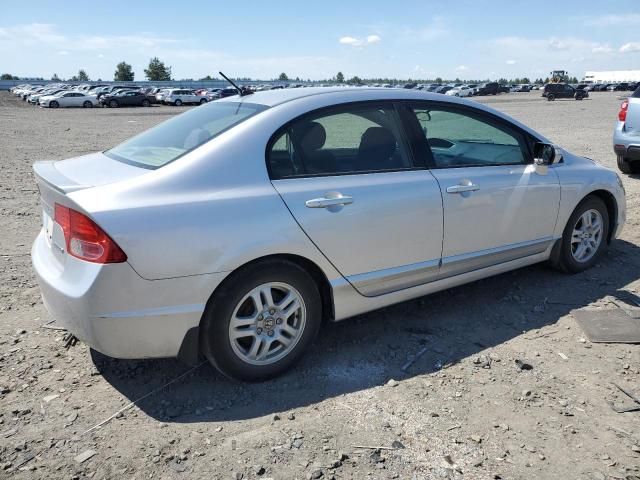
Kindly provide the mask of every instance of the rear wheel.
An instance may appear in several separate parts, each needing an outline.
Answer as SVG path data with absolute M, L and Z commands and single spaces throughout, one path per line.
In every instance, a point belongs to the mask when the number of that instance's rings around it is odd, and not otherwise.
M 617 156 L 617 164 L 620 171 L 626 174 L 640 174 L 640 161 L 630 161 L 621 156 Z
M 87 100 L 83 104 L 83 108 L 91 108 L 93 107 L 93 103 L 92 102 Z
M 181 106 L 183 102 L 180 99 L 176 99 L 174 104 L 176 105 L 174 106 Z
M 201 104 L 201 105 L 207 103 L 207 99 L 203 98 L 198 102 Z
M 566 272 L 573 273 L 581 272 L 593 266 L 598 260 L 607 248 L 610 220 L 606 206 L 602 200 L 595 196 L 588 196 L 578 205 L 570 217 L 564 230 L 556 266 Z
M 145 107 L 149 107 L 150 105 L 150 101 L 148 99 L 144 99 L 142 102 L 142 106 Z
M 257 263 L 232 274 L 215 293 L 208 305 L 202 320 L 200 338 L 202 350 L 207 359 L 224 374 L 232 378 L 245 381 L 262 381 L 281 374 L 296 364 L 312 343 L 320 327 L 322 313 L 321 300 L 317 285 L 303 268 L 283 259 Z
M 554 101 L 555 99 L 555 95 L 553 94 L 548 94 L 547 96 L 547 100 L 550 101 Z
M 109 107 L 113 108 L 117 108 L 119 105 L 119 103 L 115 100 L 111 100 L 109 103 Z

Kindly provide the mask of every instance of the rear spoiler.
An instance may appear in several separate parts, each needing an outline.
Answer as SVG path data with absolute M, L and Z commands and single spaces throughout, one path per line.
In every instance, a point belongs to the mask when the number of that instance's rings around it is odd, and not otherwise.
M 62 174 L 59 170 L 55 168 L 55 161 L 39 161 L 34 163 L 33 167 L 34 173 L 38 182 L 42 182 L 59 193 L 66 194 L 86 188 L 88 187 L 85 185 L 78 184 Z

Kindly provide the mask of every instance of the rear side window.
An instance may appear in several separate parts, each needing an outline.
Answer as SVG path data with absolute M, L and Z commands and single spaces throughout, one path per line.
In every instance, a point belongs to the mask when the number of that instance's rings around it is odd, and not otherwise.
M 631 96 L 631 97 L 636 98 L 640 98 L 640 85 Z
M 154 169 L 162 166 L 193 150 L 203 144 L 254 115 L 268 108 L 264 105 L 234 102 L 213 102 L 181 114 L 152 128 L 103 153 L 111 158 L 140 167 Z
M 412 167 L 400 126 L 398 114 L 393 106 L 369 105 L 353 105 L 332 109 L 323 113 L 309 115 L 295 121 L 276 134 L 267 153 L 268 165 L 272 180 L 300 176 L 316 176 L 393 171 L 407 169 Z

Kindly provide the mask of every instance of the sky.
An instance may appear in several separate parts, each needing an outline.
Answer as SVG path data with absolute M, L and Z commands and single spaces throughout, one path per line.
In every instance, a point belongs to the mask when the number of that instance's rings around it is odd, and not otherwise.
M 219 69 L 231 77 L 275 78 L 283 71 L 291 78 L 319 80 L 334 77 L 339 70 L 347 77 L 362 77 L 473 79 L 528 77 L 546 77 L 551 70 L 563 69 L 580 79 L 586 70 L 613 70 L 640 69 L 640 0 L 570 0 L 500 1 L 476 0 L 436 1 L 348 0 L 294 1 L 179 1 L 111 0 L 105 4 L 92 2 L 30 0 L 27 4 L 5 1 L 0 11 L 0 73 L 49 78 L 55 73 L 65 79 L 84 69 L 92 79 L 112 80 L 116 64 L 123 60 L 133 66 L 136 80 L 144 80 L 144 69 L 154 55 L 171 67 L 174 79 L 216 76 Z

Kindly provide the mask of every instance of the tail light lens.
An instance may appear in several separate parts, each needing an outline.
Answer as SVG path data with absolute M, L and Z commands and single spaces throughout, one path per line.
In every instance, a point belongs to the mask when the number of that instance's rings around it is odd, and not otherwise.
M 121 249 L 95 222 L 83 214 L 60 204 L 55 204 L 55 222 L 59 224 L 63 230 L 65 238 L 67 252 L 73 256 L 86 261 L 103 264 L 110 263 L 121 263 L 127 260 L 126 254 Z
M 619 121 L 624 122 L 626 121 L 626 117 L 628 109 L 629 102 L 628 100 L 624 100 L 621 105 L 620 110 L 618 114 Z

